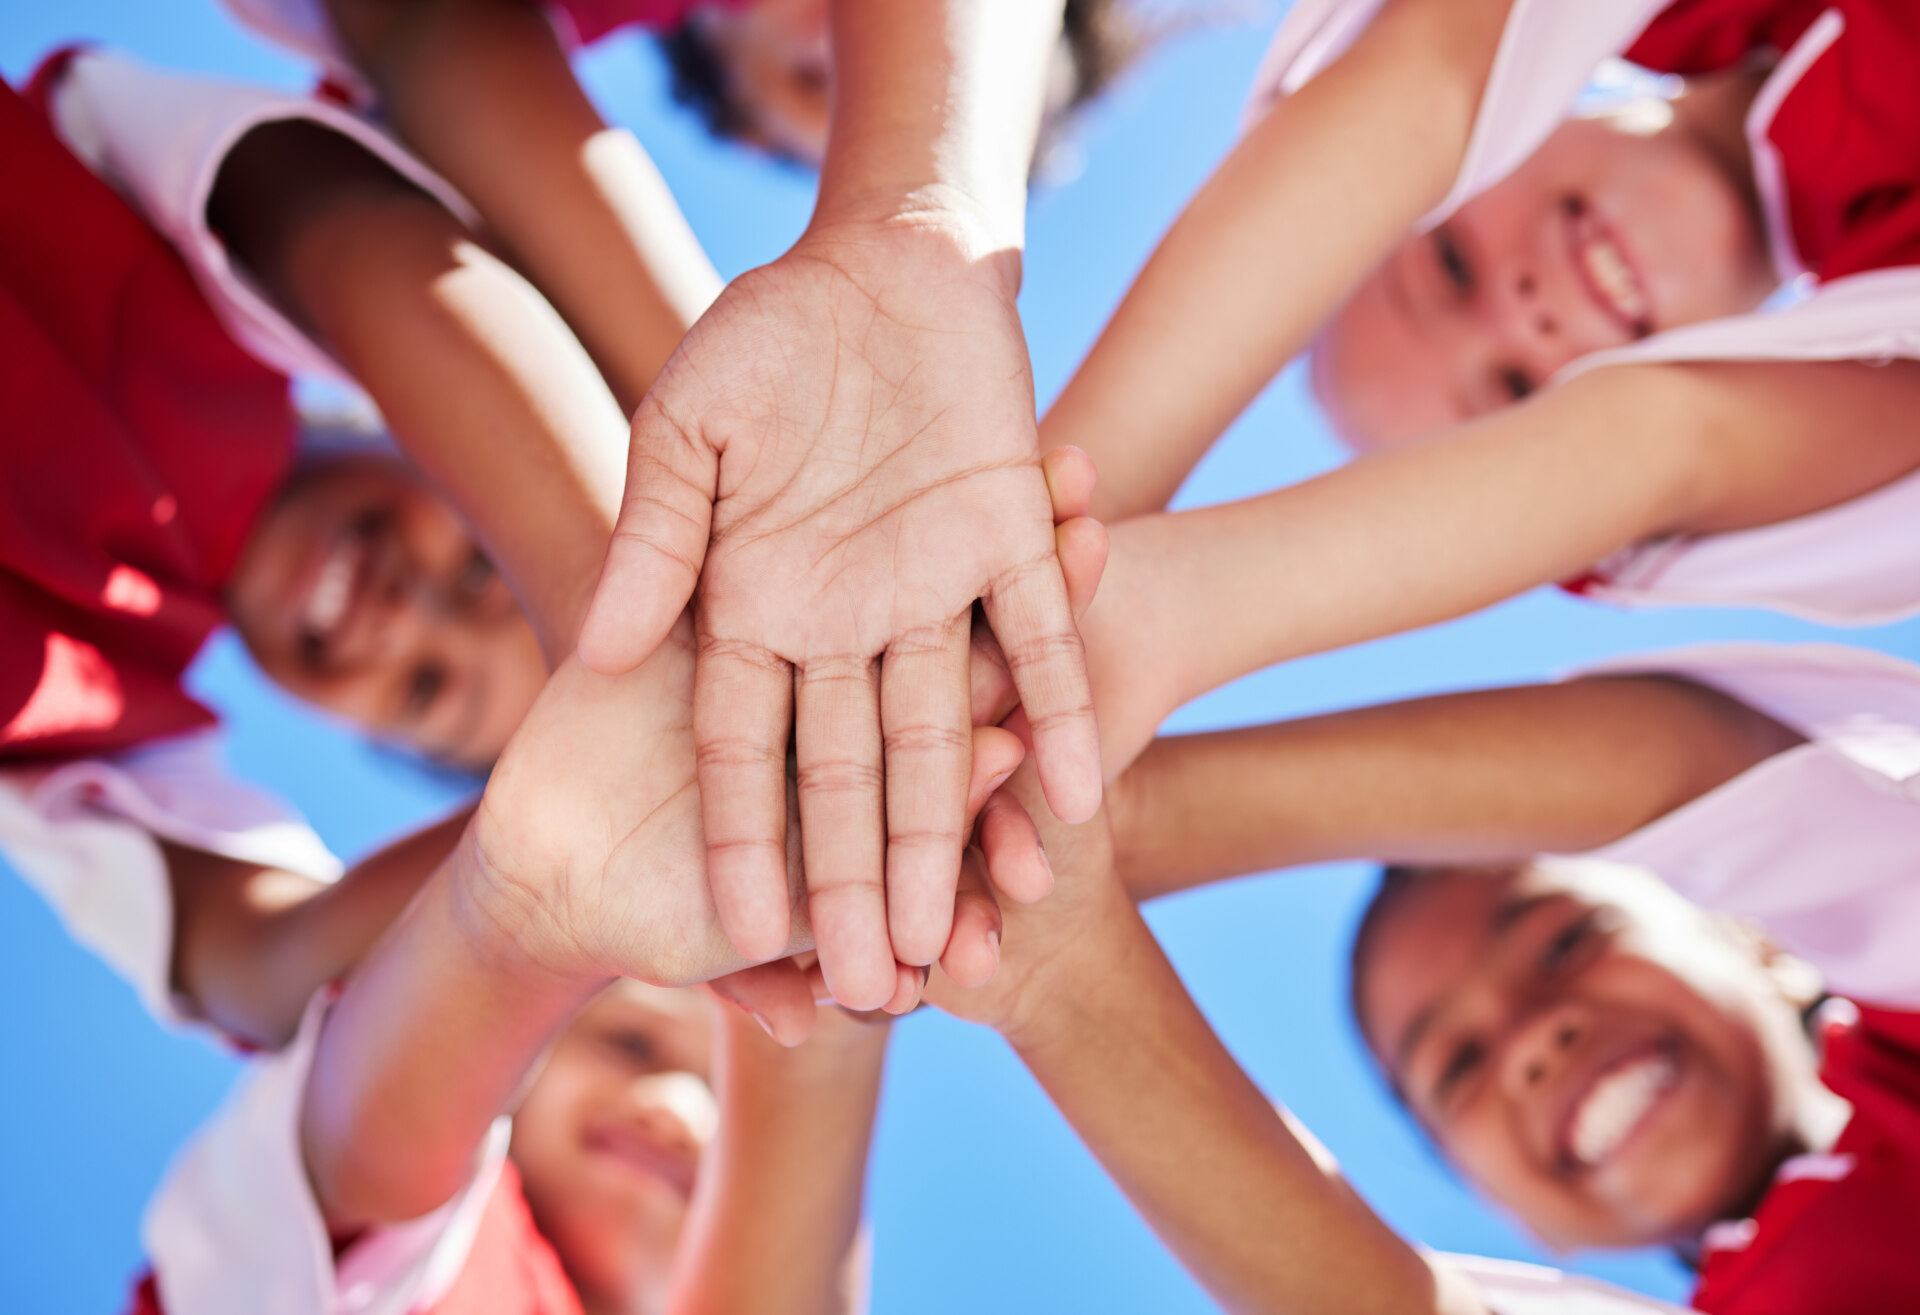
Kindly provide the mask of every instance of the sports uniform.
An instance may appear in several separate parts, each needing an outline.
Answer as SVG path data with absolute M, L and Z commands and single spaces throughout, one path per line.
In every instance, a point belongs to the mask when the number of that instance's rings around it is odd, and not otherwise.
M 1514 0 L 1459 174 L 1446 199 L 1424 222 L 1433 226 L 1526 160 L 1564 120 L 1601 62 L 1619 54 L 1661 72 L 1697 73 L 1726 68 L 1768 51 L 1779 57 L 1745 121 L 1768 240 L 1779 277 L 1808 293 L 1792 306 L 1672 329 L 1619 349 L 1590 354 L 1565 367 L 1559 381 L 1604 364 L 1667 361 L 1799 361 L 1920 359 L 1920 104 L 1911 96 L 1911 70 L 1920 58 L 1920 11 L 1899 0 L 1631 0 L 1602 4 Z M 1635 545 L 1598 564 L 1568 587 L 1591 597 L 1629 606 L 1701 604 L 1764 606 L 1828 624 L 1876 625 L 1920 611 L 1920 502 L 1920 472 L 1838 506 L 1770 526 L 1712 535 L 1672 537 Z M 1300 0 L 1283 21 L 1256 81 L 1248 112 L 1255 116 L 1317 74 L 1350 44 L 1379 8 L 1379 0 Z

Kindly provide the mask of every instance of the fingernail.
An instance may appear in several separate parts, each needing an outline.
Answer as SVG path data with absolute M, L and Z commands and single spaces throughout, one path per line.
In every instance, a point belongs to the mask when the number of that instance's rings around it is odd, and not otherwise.
M 1049 861 L 1043 844 L 1036 840 L 1036 851 L 1043 867 L 1051 878 L 1053 874 L 1053 870 Z
M 985 791 L 989 795 L 996 791 L 1009 780 L 1014 771 L 1010 770 L 991 778 Z
M 999 960 L 1001 938 L 999 931 L 989 931 L 986 936 L 986 940 L 996 962 Z
M 767 1019 L 754 1010 L 742 1006 L 743 1011 L 758 1024 L 768 1037 L 777 1041 L 778 1039 L 773 1028 Z

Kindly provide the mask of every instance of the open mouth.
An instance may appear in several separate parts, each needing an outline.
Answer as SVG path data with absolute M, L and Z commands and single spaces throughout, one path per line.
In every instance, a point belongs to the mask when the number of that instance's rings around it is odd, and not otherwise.
M 308 568 L 305 596 L 297 597 L 292 612 L 300 652 L 311 665 L 326 665 L 336 661 L 366 597 L 383 527 L 379 516 L 363 516 L 337 532 L 319 553 L 317 561 Z
M 1675 1085 L 1680 1073 L 1677 1057 L 1667 1045 L 1639 1049 L 1599 1072 L 1574 1102 L 1563 1123 L 1560 1148 L 1564 1163 L 1573 1170 L 1588 1170 L 1606 1163 L 1628 1143 Z
M 1635 339 L 1647 336 L 1653 331 L 1651 302 L 1639 273 L 1610 227 L 1582 200 L 1570 197 L 1562 206 L 1568 222 L 1571 259 L 1575 269 L 1590 298 L 1611 319 Z

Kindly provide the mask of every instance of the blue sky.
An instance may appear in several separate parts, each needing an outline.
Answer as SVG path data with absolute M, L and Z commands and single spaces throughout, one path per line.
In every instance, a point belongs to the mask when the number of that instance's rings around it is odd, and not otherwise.
M 998 1040 L 975 1029 L 923 1014 L 899 1026 L 872 1174 L 876 1311 L 1204 1311 L 1212 1306 L 1160 1248 Z M 11 1311 L 115 1312 L 138 1265 L 137 1217 L 171 1150 L 232 1081 L 236 1062 L 193 1039 L 167 1036 L 145 1019 L 131 993 L 68 941 L 34 896 L 9 876 L 0 892 L 0 1288 Z M 1402 1232 L 1439 1248 L 1527 1258 L 1545 1257 L 1454 1183 L 1393 1109 L 1365 1063 L 1344 1012 L 1344 950 L 1371 874 L 1356 864 L 1246 880 L 1163 903 L 1150 916 L 1202 1006 L 1256 1080 L 1321 1134 L 1365 1194 Z M 1041 398 L 1057 391 L 1168 222 L 1232 140 L 1240 99 L 1282 5 L 1180 37 L 1119 89 L 1084 125 L 1081 175 L 1035 199 L 1022 301 Z M 1465 621 L 1266 672 L 1209 695 L 1173 718 L 1178 729 L 1244 724 L 1435 689 L 1532 679 L 1609 654 L 1715 638 L 1833 639 L 1831 631 L 1745 611 L 1617 614 L 1543 592 Z M 213 643 L 193 674 L 197 690 L 228 714 L 235 766 L 295 800 L 339 853 L 352 857 L 450 803 L 452 787 L 375 753 L 265 687 L 229 639 Z M 582 74 L 610 119 L 634 128 L 659 163 L 723 274 L 734 274 L 777 255 L 806 222 L 811 179 L 717 146 L 667 101 L 653 50 L 632 38 L 611 41 L 582 60 Z M 65 0 L 0 9 L 0 72 L 17 83 L 48 48 L 81 38 L 123 47 L 161 63 L 296 88 L 302 69 L 248 38 L 209 0 Z M 1336 455 L 1295 374 L 1289 372 L 1231 430 L 1182 492 L 1187 503 L 1236 497 L 1299 479 L 1332 463 Z M 1577 1266 L 1668 1297 L 1684 1293 L 1684 1276 L 1663 1256 L 1575 1258 Z M 1852 641 L 1920 658 L 1920 623 L 1852 634 Z

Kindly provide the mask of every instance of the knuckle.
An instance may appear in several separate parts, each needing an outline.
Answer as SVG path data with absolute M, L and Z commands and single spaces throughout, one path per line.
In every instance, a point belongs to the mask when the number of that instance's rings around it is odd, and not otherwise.
M 946 756 L 972 753 L 972 731 L 949 725 L 933 723 L 916 723 L 889 729 L 883 738 L 885 752 L 889 758 L 900 756 Z
M 884 784 L 883 772 L 878 764 L 836 759 L 802 764 L 798 772 L 798 785 L 804 795 L 859 795 L 880 793 Z

